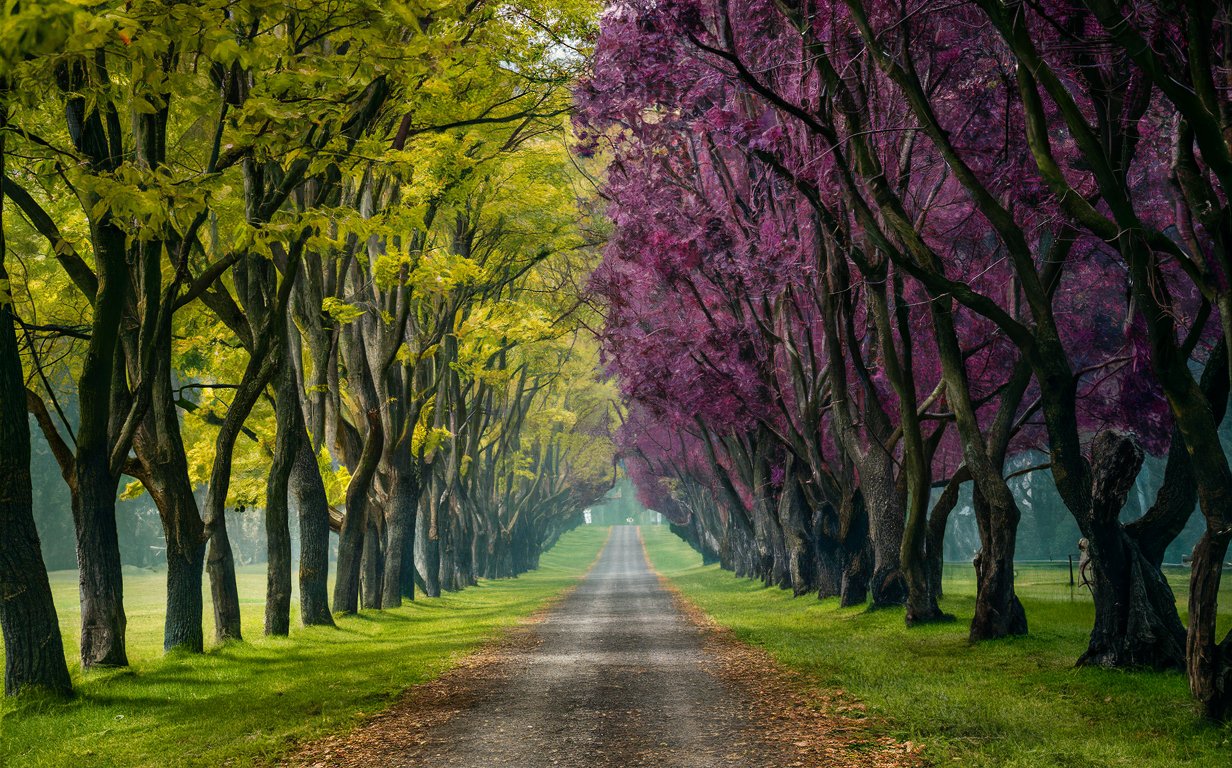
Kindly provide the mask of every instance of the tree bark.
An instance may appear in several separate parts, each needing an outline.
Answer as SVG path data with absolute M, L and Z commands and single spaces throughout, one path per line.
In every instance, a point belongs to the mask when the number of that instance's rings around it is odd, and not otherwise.
M 401 605 L 403 597 L 413 599 L 413 581 L 405 583 L 403 577 L 404 568 L 412 567 L 413 560 L 406 560 L 406 554 L 413 546 L 415 515 L 418 499 L 418 490 L 411 470 L 396 465 L 391 468 L 391 487 L 385 512 L 386 547 L 382 580 L 382 605 L 387 608 L 397 607 Z M 405 461 L 411 461 L 409 454 Z
M 3 635 L 5 655 L 4 687 L 6 695 L 15 695 L 27 690 L 42 689 L 65 695 L 72 694 L 59 625 L 34 519 L 30 465 L 30 438 L 24 382 L 14 326 L 14 309 L 4 263 L 6 244 L 0 219 L 0 446 L 0 519 L 0 629 Z M 0 179 L 3 175 L 3 136 L 0 132 Z M 5 114 L 0 108 L 0 128 L 4 128 Z M 4 201 L 0 194 L 0 211 Z
M 789 456 L 786 461 L 784 484 L 780 494 L 778 512 L 780 527 L 783 532 L 790 585 L 796 597 L 815 590 L 816 563 L 814 547 L 809 539 L 805 521 L 805 503 L 793 459 Z
M 334 613 L 355 614 L 359 607 L 360 580 L 365 533 L 368 523 L 368 498 L 382 451 L 383 431 L 379 412 L 374 409 L 367 412 L 368 432 L 361 455 L 346 492 L 346 510 L 340 534 L 336 578 L 333 601 Z
M 1175 598 L 1166 580 L 1158 570 L 1150 565 L 1119 522 L 1119 515 L 1143 461 L 1142 450 L 1132 436 L 1106 429 L 1097 435 L 1091 446 L 1091 505 L 1082 525 L 1092 553 L 1092 593 L 1095 601 L 1096 617 L 1088 648 L 1079 660 L 1079 665 L 1118 667 L 1182 668 L 1185 662 L 1185 631 L 1175 610 Z
M 299 586 L 301 623 L 305 626 L 335 626 L 329 606 L 328 581 L 330 535 L 328 502 L 320 471 L 304 426 L 301 413 L 297 423 L 300 433 L 291 478 L 291 487 L 298 513 L 300 541 Z
M 168 337 L 165 357 L 160 356 L 160 366 L 166 361 L 167 369 L 157 374 L 152 384 L 152 403 L 134 437 L 134 449 L 144 471 L 143 483 L 158 508 L 165 538 L 167 559 L 167 592 L 164 628 L 164 651 L 181 650 L 198 654 L 204 651 L 202 583 L 206 550 L 203 522 L 190 480 L 176 405 L 173 400 L 169 367 L 170 341 Z
M 383 543 L 378 518 L 382 514 L 369 499 L 366 517 L 366 525 L 361 558 L 361 606 L 366 609 L 382 609 L 382 577 L 384 569 L 383 558 Z
M 840 602 L 840 607 L 849 607 L 865 603 L 868 599 L 872 562 L 868 517 L 864 504 L 862 493 L 857 492 L 845 498 L 840 514 L 845 523 L 842 535 L 843 566 Z
M 977 486 L 973 491 L 973 503 L 980 536 L 981 546 L 974 563 L 977 580 L 977 598 L 969 636 L 972 642 L 1028 633 L 1028 625 L 1025 611 L 1014 590 L 1014 557 L 1018 516 L 1007 514 L 1007 509 L 993 509 Z
M 302 429 L 295 413 L 300 407 L 294 368 L 288 355 L 283 355 L 279 366 L 275 407 L 276 432 L 274 452 L 266 487 L 267 581 L 265 616 L 265 635 L 285 636 L 289 634 L 292 575 L 292 553 L 289 523 L 289 482 L 297 456 Z

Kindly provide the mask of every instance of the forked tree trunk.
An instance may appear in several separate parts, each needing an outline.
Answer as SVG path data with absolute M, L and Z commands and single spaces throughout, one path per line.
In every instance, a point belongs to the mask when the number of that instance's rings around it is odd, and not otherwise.
M 961 467 L 947 483 L 941 494 L 934 504 L 929 517 L 926 550 L 926 557 L 929 577 L 933 584 L 933 589 L 938 598 L 943 596 L 944 552 L 944 539 L 949 516 L 957 505 L 961 484 L 970 480 L 970 476 L 965 467 Z

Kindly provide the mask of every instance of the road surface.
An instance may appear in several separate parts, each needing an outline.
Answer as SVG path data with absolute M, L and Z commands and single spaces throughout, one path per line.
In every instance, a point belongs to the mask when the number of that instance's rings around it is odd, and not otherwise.
M 615 527 L 595 566 L 578 586 L 518 639 L 491 653 L 480 653 L 438 681 L 417 688 L 402 703 L 350 733 L 307 746 L 291 764 L 311 768 L 489 768 L 501 766 L 524 768 L 787 768 L 793 766 L 902 766 L 900 746 L 866 734 L 864 721 L 830 711 L 830 704 L 800 692 L 763 653 L 705 628 L 686 613 L 649 567 L 637 527 Z

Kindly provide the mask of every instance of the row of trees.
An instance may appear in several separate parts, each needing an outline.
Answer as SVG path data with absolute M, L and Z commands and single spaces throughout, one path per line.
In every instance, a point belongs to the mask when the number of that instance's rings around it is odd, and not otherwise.
M 631 405 L 620 440 L 645 503 L 670 514 L 699 548 L 740 574 L 852 604 L 905 604 L 908 625 L 950 619 L 939 609 L 942 540 L 960 488 L 969 483 L 980 536 L 973 641 L 1026 633 L 1029 620 L 1015 594 L 1013 562 L 1020 509 L 1010 481 L 1024 472 L 1047 472 L 1087 543 L 1097 618 L 1080 664 L 1184 669 L 1207 715 L 1220 720 L 1232 713 L 1232 638 L 1216 636 L 1218 586 L 1232 533 L 1232 470 L 1218 434 L 1228 401 L 1231 282 L 1232 101 L 1228 89 L 1230 11 L 1227 3 L 1090 0 L 919 2 L 868 0 L 621 0 L 605 16 L 592 72 L 578 90 L 584 141 L 613 157 L 608 187 L 616 230 L 594 284 L 610 305 L 604 347 Z M 1193 554 L 1187 627 L 1160 568 L 1164 552 L 1197 507 L 1206 523 Z M 1120 516 L 1146 453 L 1166 456 L 1166 470 L 1148 511 L 1128 524 Z
M 419 588 L 426 596 L 526 570 L 612 481 L 609 429 L 611 394 L 593 375 L 598 355 L 577 293 L 595 242 L 579 174 L 565 147 L 569 88 L 593 11 L 586 3 L 454 2 L 135 0 L 94 4 L 6 1 L 0 89 L 4 248 L 0 284 L 0 525 L 0 587 L 8 694 L 36 685 L 67 692 L 70 682 L 31 510 L 29 413 L 51 447 L 71 494 L 80 579 L 82 667 L 127 665 L 122 570 L 117 539 L 116 498 L 146 493 L 158 507 L 167 546 L 166 650 L 203 651 L 203 573 L 208 571 L 217 641 L 243 638 L 227 510 L 264 509 L 269 564 L 264 631 L 288 633 L 293 572 L 290 513 L 298 514 L 300 617 L 305 625 L 333 624 L 333 613 L 397 606 Z M 332 529 L 338 533 L 335 586 L 327 595 Z

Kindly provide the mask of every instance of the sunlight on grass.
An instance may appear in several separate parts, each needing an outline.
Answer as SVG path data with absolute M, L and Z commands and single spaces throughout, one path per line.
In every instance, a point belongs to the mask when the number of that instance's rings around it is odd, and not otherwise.
M 348 728 L 365 714 L 380 711 L 403 689 L 437 676 L 459 656 L 532 613 L 580 578 L 597 556 L 608 529 L 589 527 L 566 534 L 552 551 L 543 556 L 540 569 L 512 580 L 486 581 L 465 591 L 387 611 L 369 611 L 340 620 L 338 629 L 300 627 L 294 614 L 290 638 L 261 638 L 265 579 L 263 568 L 245 568 L 239 578 L 247 643 L 228 644 L 203 655 L 161 655 L 163 574 L 127 573 L 125 581 L 131 670 L 83 673 L 74 668 L 77 697 L 69 703 L 24 700 L 17 706 L 6 702 L 0 730 L 0 766 L 7 768 L 86 768 L 90 766 L 240 766 L 265 764 L 299 741 Z M 53 574 L 57 604 L 70 658 L 76 657 L 78 617 L 74 574 Z M 212 636 L 211 620 L 207 618 L 207 637 Z
M 951 588 L 943 607 L 959 617 L 958 623 L 906 630 L 901 610 L 840 609 L 836 599 L 799 598 L 702 564 L 699 555 L 664 528 L 643 528 L 653 565 L 714 619 L 822 687 L 841 689 L 861 700 L 897 737 L 924 743 L 937 764 L 1007 768 L 1123 766 L 1137 768 L 1232 765 L 1232 726 L 1214 727 L 1200 721 L 1182 674 L 1076 669 L 1072 665 L 1085 646 L 1093 615 L 1089 600 L 1024 599 L 1032 634 L 1027 637 L 970 645 L 965 636 L 974 607 L 973 590 Z

